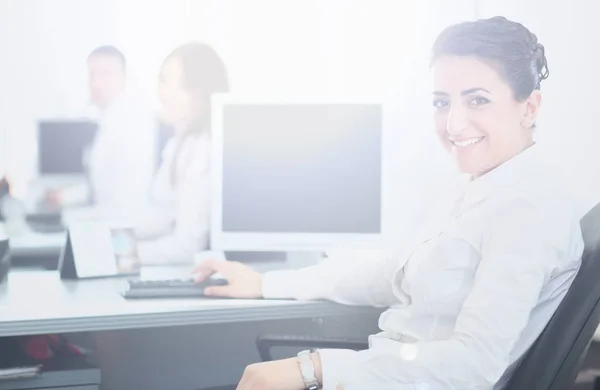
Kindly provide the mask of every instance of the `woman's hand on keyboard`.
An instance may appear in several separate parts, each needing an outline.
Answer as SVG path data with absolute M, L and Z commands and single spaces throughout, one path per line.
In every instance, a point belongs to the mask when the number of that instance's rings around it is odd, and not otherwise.
M 222 286 L 214 286 L 208 287 L 204 290 L 204 294 L 208 296 L 212 296 L 232 298 L 262 298 L 262 275 L 244 264 L 238 262 L 214 260 L 207 260 L 198 264 L 192 271 L 195 275 L 195 280 L 198 282 L 204 281 L 213 274 L 217 273 L 227 280 L 229 284 Z

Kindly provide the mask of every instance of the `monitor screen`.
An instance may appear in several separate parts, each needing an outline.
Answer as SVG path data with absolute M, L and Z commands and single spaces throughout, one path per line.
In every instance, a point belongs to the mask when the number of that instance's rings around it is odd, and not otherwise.
M 38 125 L 38 170 L 41 175 L 61 175 L 82 174 L 86 172 L 85 162 L 86 154 L 93 141 L 98 127 L 96 123 L 88 121 L 41 121 Z
M 382 106 L 378 104 L 238 104 L 224 104 L 222 109 L 220 134 L 221 142 L 219 156 L 222 160 L 221 197 L 221 228 L 223 233 L 351 234 L 379 234 L 381 230 L 381 194 Z

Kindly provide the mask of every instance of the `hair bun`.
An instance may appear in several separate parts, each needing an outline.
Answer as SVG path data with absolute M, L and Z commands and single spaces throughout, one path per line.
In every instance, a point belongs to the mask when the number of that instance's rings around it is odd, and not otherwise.
M 534 51 L 534 65 L 537 73 L 538 79 L 538 88 L 541 81 L 546 80 L 549 76 L 549 70 L 547 60 L 545 53 L 545 48 L 543 44 L 539 43 L 536 38 L 536 41 Z

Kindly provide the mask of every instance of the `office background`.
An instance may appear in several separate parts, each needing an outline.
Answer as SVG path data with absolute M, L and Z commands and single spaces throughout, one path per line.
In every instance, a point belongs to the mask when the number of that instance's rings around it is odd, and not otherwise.
M 414 82 L 413 72 L 418 72 L 420 80 L 427 80 L 427 65 L 430 42 L 441 27 L 472 15 L 472 4 L 466 1 L 448 8 L 443 1 L 428 3 L 413 1 L 399 8 L 396 1 L 282 1 L 212 1 L 180 0 L 148 4 L 139 2 L 63 0 L 48 2 L 34 0 L 35 6 L 17 1 L 2 2 L 0 15 L 15 15 L 2 23 L 1 39 L 10 54 L 2 66 L 0 105 L 4 111 L 0 116 L 0 130 L 5 131 L 7 147 L 5 167 L 14 179 L 17 193 L 25 191 L 27 182 L 35 171 L 35 122 L 37 118 L 67 115 L 81 108 L 86 102 L 86 73 L 85 60 L 90 50 L 101 44 L 116 44 L 128 57 L 130 90 L 154 102 L 158 68 L 165 55 L 180 43 L 196 39 L 211 43 L 225 59 L 231 76 L 232 91 L 243 94 L 319 94 L 388 96 L 394 107 L 391 130 L 384 135 L 388 148 L 384 172 L 384 207 L 392 210 L 385 213 L 384 230 L 394 232 L 402 228 L 397 222 L 415 213 L 411 205 L 419 198 L 406 188 L 422 185 L 423 177 L 408 163 L 426 150 L 432 165 L 424 168 L 428 177 L 446 168 L 440 162 L 444 157 L 430 129 L 428 93 Z M 407 115 L 416 116 L 420 111 L 426 120 L 411 120 Z
M 32 0 L 26 2 L 11 0 L 0 2 L 0 46 L 4 48 L 0 72 L 0 172 L 7 171 L 13 179 L 17 193 L 25 191 L 27 182 L 35 172 L 35 123 L 37 118 L 69 115 L 84 107 L 86 100 L 86 74 L 85 59 L 90 50 L 101 44 L 114 44 L 124 51 L 129 62 L 128 89 L 154 104 L 157 72 L 163 58 L 175 45 L 195 39 L 208 42 L 220 52 L 229 67 L 233 90 L 238 93 L 285 94 L 318 93 L 387 96 L 393 111 L 384 136 L 384 231 L 393 235 L 400 233 L 418 216 L 416 188 L 434 194 L 435 183 L 448 173 L 442 150 L 436 144 L 428 117 L 427 65 L 430 43 L 440 29 L 451 23 L 477 16 L 486 17 L 501 14 L 524 23 L 537 33 L 546 46 L 551 68 L 551 77 L 545 85 L 545 102 L 536 137 L 547 153 L 548 161 L 564 173 L 575 195 L 587 206 L 591 206 L 600 190 L 600 158 L 594 150 L 600 135 L 595 129 L 595 86 L 600 83 L 594 76 L 595 47 L 600 39 L 594 19 L 600 5 L 587 0 L 576 0 L 568 6 L 562 2 L 478 0 L 444 1 L 343 0 L 307 1 L 178 0 L 155 2 L 124 1 Z M 427 161 L 416 166 L 412 161 L 427 154 Z
M 595 76 L 596 48 L 600 46 L 600 27 L 596 21 L 600 4 L 590 0 L 574 0 L 568 3 L 539 0 L 250 0 L 175 0 L 151 2 L 136 0 L 5 0 L 0 2 L 0 45 L 3 49 L 0 64 L 0 171 L 11 175 L 16 195 L 27 193 L 27 181 L 35 174 L 36 123 L 39 118 L 69 116 L 84 108 L 87 100 L 85 58 L 94 47 L 113 43 L 127 55 L 129 90 L 154 105 L 157 74 L 161 62 L 171 49 L 184 42 L 198 40 L 212 44 L 223 57 L 230 71 L 233 92 L 244 94 L 294 94 L 315 93 L 361 96 L 384 96 L 392 109 L 384 130 L 383 209 L 383 227 L 385 235 L 399 241 L 420 214 L 421 201 L 436 194 L 450 172 L 429 121 L 428 54 L 433 37 L 446 25 L 468 19 L 501 15 L 521 22 L 537 33 L 547 49 L 551 75 L 544 87 L 544 104 L 536 135 L 547 159 L 565 178 L 569 188 L 585 210 L 598 201 L 600 196 L 600 154 L 595 151 L 600 140 L 596 118 L 595 95 L 600 86 L 600 78 Z M 103 334 L 105 339 L 140 341 L 160 337 L 163 344 L 186 345 L 195 330 L 174 328 L 166 335 L 152 331 Z M 109 383 L 130 383 L 129 373 L 114 367 L 115 377 L 107 379 Z M 187 348 L 200 348 L 217 326 Z M 139 359 L 134 366 L 141 371 L 147 361 Z M 225 348 L 234 348 L 238 340 L 231 340 Z M 134 356 L 143 356 L 145 352 L 136 350 Z M 104 361 L 110 362 L 110 347 Z M 224 350 L 218 358 L 228 359 Z

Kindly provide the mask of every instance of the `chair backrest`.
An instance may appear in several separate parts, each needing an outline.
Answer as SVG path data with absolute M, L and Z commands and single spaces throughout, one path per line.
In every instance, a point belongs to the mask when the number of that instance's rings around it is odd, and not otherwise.
M 569 290 L 548 324 L 538 339 L 530 349 L 512 375 L 506 387 L 508 389 L 555 390 L 571 388 L 594 334 L 600 323 L 600 203 L 586 214 L 581 221 L 582 232 L 585 244 L 585 248 L 581 267 Z

